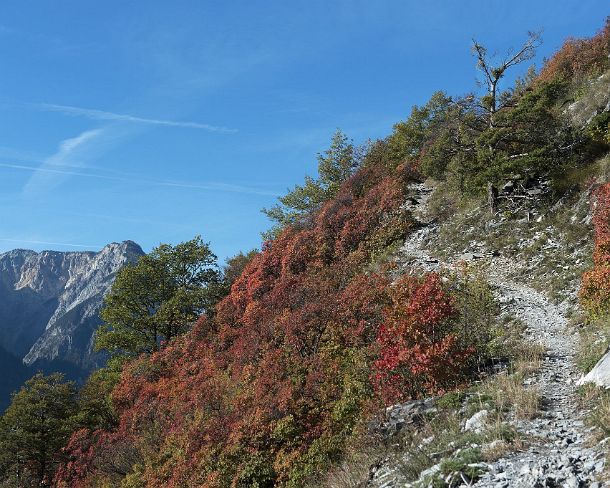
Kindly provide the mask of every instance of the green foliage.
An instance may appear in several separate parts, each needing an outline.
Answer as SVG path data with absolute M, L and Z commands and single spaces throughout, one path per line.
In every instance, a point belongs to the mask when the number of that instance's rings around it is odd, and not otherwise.
M 464 392 L 458 391 L 453 392 L 449 392 L 443 395 L 438 399 L 436 404 L 438 408 L 445 410 L 452 409 L 457 409 L 461 407 L 464 400 L 465 396 Z
M 233 257 L 227 258 L 226 263 L 222 271 L 223 284 L 227 293 L 230 289 L 231 285 L 238 279 L 246 267 L 259 252 L 258 250 L 254 249 L 245 254 L 241 251 Z
M 405 121 L 400 122 L 394 125 L 394 130 L 388 141 L 389 148 L 397 160 L 403 160 L 409 158 L 416 158 L 420 153 L 424 143 L 430 136 L 430 133 L 440 126 L 444 122 L 448 110 L 452 103 L 452 99 L 443 92 L 439 91 L 434 93 L 428 102 L 423 107 L 413 106 L 409 118 Z
M 13 394 L 11 405 L 0 419 L 0 477 L 3 485 L 30 486 L 50 486 L 53 473 L 62 458 L 61 448 L 65 445 L 73 429 L 74 423 L 73 415 L 76 410 L 76 390 L 73 382 L 65 382 L 61 374 L 46 376 L 39 373 L 26 382 L 19 392 Z
M 484 278 L 479 270 L 473 269 L 463 269 L 462 273 L 458 276 L 453 277 L 452 288 L 456 308 L 459 312 L 458 325 L 457 324 L 458 336 L 463 344 L 474 348 L 476 352 L 472 357 L 472 367 L 479 369 L 493 357 L 497 357 L 502 353 L 498 349 L 500 345 L 501 331 L 498 323 L 499 309 L 498 303 L 495 299 L 490 285 Z
M 276 226 L 262 236 L 267 239 L 272 238 L 278 234 L 280 230 L 286 226 L 296 223 L 319 208 L 321 204 L 334 196 L 343 182 L 353 174 L 358 165 L 353 144 L 343 132 L 337 130 L 332 138 L 330 146 L 324 153 L 318 155 L 318 179 L 306 176 L 304 185 L 297 185 L 285 195 L 279 198 L 279 204 L 262 211 L 274 222 Z
M 75 423 L 82 427 L 87 428 L 93 431 L 97 429 L 112 429 L 117 423 L 117 417 L 112 403 L 111 394 L 114 388 L 118 384 L 121 375 L 124 358 L 120 357 L 115 357 L 110 359 L 105 367 L 95 371 L 90 375 L 84 385 L 80 388 L 78 396 L 78 411 L 75 417 Z
M 484 470 L 477 464 L 483 459 L 479 448 L 468 448 L 459 452 L 454 458 L 444 460 L 441 464 L 440 469 L 440 473 L 445 476 L 451 475 L 453 473 L 462 473 L 467 476 L 469 480 L 474 481 L 483 474 Z M 463 480 L 459 478 L 455 480 L 456 484 L 447 484 L 443 486 L 457 486 L 461 485 Z
M 590 135 L 592 139 L 600 143 L 608 145 L 610 144 L 610 111 L 605 111 L 595 116 L 588 125 L 587 130 Z
M 154 352 L 159 349 L 162 341 L 166 342 L 189 329 L 191 324 L 203 313 L 211 314 L 222 292 L 219 272 L 216 265 L 216 257 L 199 236 L 189 241 L 173 246 L 163 243 L 147 255 L 141 257 L 136 264 L 128 265 L 119 272 L 110 292 L 106 298 L 101 316 L 105 323 L 96 333 L 96 348 L 120 355 L 135 355 Z

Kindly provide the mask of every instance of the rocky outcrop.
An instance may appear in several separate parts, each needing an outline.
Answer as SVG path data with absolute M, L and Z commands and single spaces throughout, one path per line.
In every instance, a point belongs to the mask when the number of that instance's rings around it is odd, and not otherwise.
M 606 353 L 591 370 L 579 380 L 577 384 L 581 386 L 587 383 L 592 383 L 605 388 L 610 388 L 610 352 L 606 352 Z
M 93 334 L 100 323 L 99 314 L 104 296 L 110 288 L 118 270 L 127 263 L 135 261 L 143 252 L 139 245 L 131 241 L 106 245 L 100 252 L 63 252 L 45 251 L 38 253 L 28 250 L 14 250 L 0 255 L 0 346 L 19 358 L 27 365 L 49 369 L 87 371 L 99 365 L 101 357 L 93 352 L 92 343 Z

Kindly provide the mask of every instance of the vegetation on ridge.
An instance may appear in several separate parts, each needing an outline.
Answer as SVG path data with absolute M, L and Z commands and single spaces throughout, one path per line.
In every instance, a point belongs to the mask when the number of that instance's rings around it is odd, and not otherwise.
M 336 132 L 328 151 L 319 157 L 319 175 L 281 197 L 279 205 L 265 212 L 277 223 L 260 252 L 238 256 L 229 263 L 223 282 L 210 249 L 199 239 L 173 247 L 163 246 L 122 273 L 109 296 L 104 317 L 110 326 L 100 332 L 99 345 L 120 354 L 108 367 L 94 374 L 75 400 L 70 386 L 59 417 L 71 420 L 52 447 L 53 463 L 42 477 L 35 460 L 19 465 L 32 482 L 63 487 L 116 486 L 174 486 L 239 487 L 302 486 L 340 461 L 352 441 L 367 430 L 367 422 L 387 404 L 430 395 L 454 394 L 506 351 L 506 341 L 488 285 L 471 275 L 403 277 L 393 281 L 388 255 L 418 224 L 404 205 L 410 185 L 430 176 L 439 179 L 445 192 L 478 199 L 489 183 L 496 186 L 510 179 L 533 180 L 550 179 L 557 193 L 566 174 L 589 164 L 594 156 L 608 150 L 604 119 L 594 119 L 595 128 L 573 126 L 564 111 L 587 79 L 608 68 L 607 50 L 598 48 L 610 35 L 610 24 L 590 41 L 569 41 L 536 77 L 532 75 L 504 94 L 500 103 L 471 95 L 455 98 L 437 92 L 424 107 L 414 107 L 409 119 L 396 125 L 390 137 L 371 143 L 360 156 L 344 134 Z M 468 451 L 440 468 L 446 470 L 471 463 L 478 453 Z M 505 408 L 492 386 L 484 385 L 485 402 L 500 411 Z M 518 392 L 524 372 L 512 371 L 502 386 Z M 537 398 L 529 393 L 518 409 L 524 417 L 535 411 Z M 0 423 L 14 433 L 9 413 L 18 410 L 20 395 Z M 11 483 L 15 464 L 2 472 L 7 483 Z M 479 62 L 488 67 L 485 53 L 477 43 Z M 499 432 L 498 437 L 508 440 L 512 434 Z M 63 450 L 58 448 L 73 430 Z M 498 82 L 503 73 L 490 74 Z

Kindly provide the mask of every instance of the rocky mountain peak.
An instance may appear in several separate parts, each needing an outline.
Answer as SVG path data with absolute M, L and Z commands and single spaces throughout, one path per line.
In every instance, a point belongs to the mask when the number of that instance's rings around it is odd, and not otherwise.
M 129 262 L 133 262 L 144 253 L 139 245 L 131 240 L 118 243 L 110 243 L 98 252 L 82 251 L 71 252 L 14 250 L 0 254 L 0 346 L 21 358 L 27 365 L 45 364 L 57 361 L 68 364 L 76 370 L 87 370 L 97 365 L 101 359 L 92 350 L 92 335 L 100 323 L 99 314 L 105 295 L 109 290 L 119 269 Z

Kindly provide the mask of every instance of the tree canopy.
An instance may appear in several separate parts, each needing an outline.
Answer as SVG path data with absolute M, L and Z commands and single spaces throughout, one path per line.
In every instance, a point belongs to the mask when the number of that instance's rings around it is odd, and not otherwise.
M 39 373 L 26 382 L 24 386 L 12 396 L 12 402 L 0 420 L 0 478 L 3 484 L 22 486 L 50 486 L 53 473 L 57 465 L 62 459 L 61 449 L 67 441 L 74 427 L 73 416 L 76 410 L 76 388 L 72 382 L 65 382 L 63 376 L 58 373 L 48 376 Z
M 322 203 L 333 197 L 337 192 L 344 181 L 353 174 L 358 165 L 354 145 L 342 131 L 338 129 L 332 137 L 330 147 L 323 153 L 318 155 L 318 177 L 314 179 L 306 175 L 304 185 L 297 185 L 284 196 L 279 197 L 279 203 L 269 209 L 262 210 L 275 223 L 275 227 L 263 236 L 267 238 L 273 237 L 285 226 L 296 223 L 303 217 L 318 209 Z
M 158 350 L 162 343 L 169 341 L 189 328 L 202 313 L 213 314 L 213 307 L 221 294 L 220 275 L 216 262 L 217 258 L 199 236 L 191 240 L 177 245 L 161 244 L 149 254 L 141 257 L 137 263 L 128 265 L 120 270 L 110 292 L 106 297 L 101 316 L 105 323 L 98 331 L 96 337 L 96 348 L 115 354 L 137 355 L 144 352 L 149 353 Z

